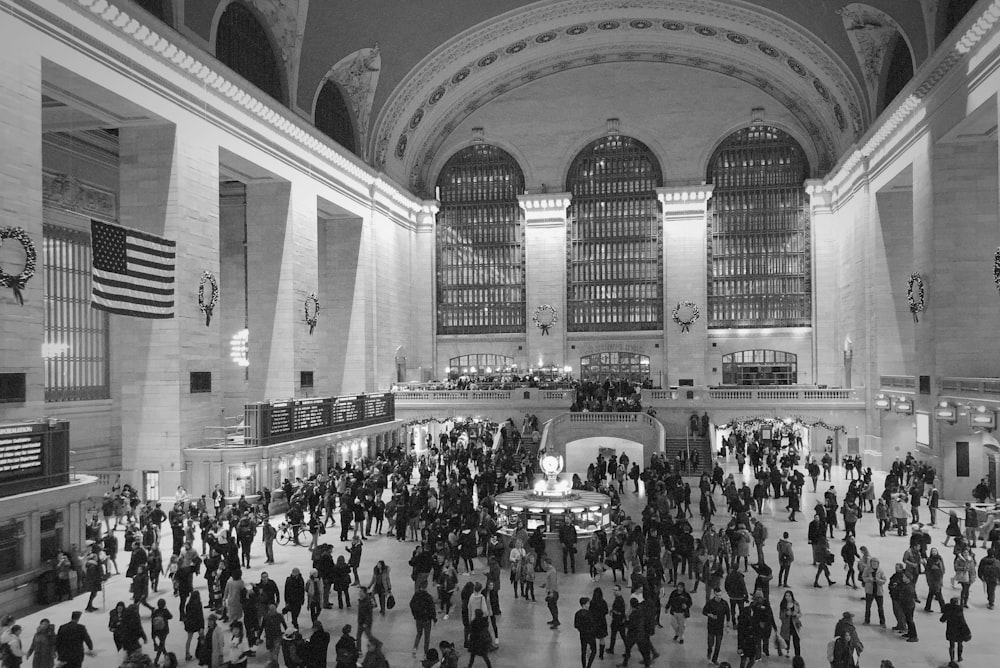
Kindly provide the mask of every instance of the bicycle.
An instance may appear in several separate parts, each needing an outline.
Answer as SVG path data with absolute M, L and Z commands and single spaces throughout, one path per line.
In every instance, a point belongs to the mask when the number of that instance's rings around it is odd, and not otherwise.
M 305 524 L 294 525 L 287 522 L 281 522 L 278 527 L 275 540 L 280 545 L 286 545 L 290 542 L 300 546 L 304 544 L 307 545 L 311 542 L 311 533 Z M 295 535 L 295 528 L 298 528 L 298 541 L 294 541 Z

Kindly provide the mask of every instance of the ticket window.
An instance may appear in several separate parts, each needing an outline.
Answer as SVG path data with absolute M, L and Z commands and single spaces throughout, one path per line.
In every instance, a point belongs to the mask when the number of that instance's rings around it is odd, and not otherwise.
M 228 486 L 229 495 L 236 497 L 243 495 L 253 495 L 258 493 L 258 487 L 257 464 L 241 465 L 233 465 L 229 467 Z

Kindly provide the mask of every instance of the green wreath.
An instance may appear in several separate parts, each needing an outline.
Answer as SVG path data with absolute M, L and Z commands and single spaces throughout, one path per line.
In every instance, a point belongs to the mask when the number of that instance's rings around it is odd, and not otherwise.
M 542 330 L 542 336 L 550 335 L 550 329 L 558 320 L 556 311 L 554 307 L 548 304 L 542 304 L 535 309 L 532 315 L 532 320 L 536 327 Z
M 309 334 L 312 335 L 317 324 L 320 311 L 320 303 L 316 294 L 311 292 L 304 302 L 304 311 L 305 321 L 309 328 Z M 310 312 L 310 304 L 314 306 L 311 314 Z
M 926 305 L 925 300 L 925 287 L 921 274 L 917 272 L 912 272 L 908 280 L 907 287 L 907 299 L 909 304 L 909 308 L 913 316 L 914 322 L 919 322 L 918 314 L 925 310 Z
M 999 246 L 995 252 L 994 259 L 993 271 L 994 281 L 999 292 L 1000 290 L 1000 248 Z
M 12 289 L 19 304 L 23 306 L 24 302 L 21 291 L 25 288 L 26 284 L 34 275 L 36 266 L 37 254 L 34 245 L 24 229 L 17 227 L 5 227 L 0 230 L 0 246 L 4 239 L 12 239 L 18 241 L 23 247 L 25 254 L 25 264 L 23 270 L 17 275 L 8 274 L 0 266 L 0 286 Z
M 680 326 L 682 332 L 688 332 L 692 324 L 698 320 L 700 316 L 700 312 L 696 304 L 690 301 L 678 302 L 672 312 L 672 318 L 674 322 Z M 685 319 L 680 318 L 680 313 L 682 309 L 689 309 L 689 316 Z
M 204 271 L 199 285 L 198 298 L 199 308 L 206 316 L 206 326 L 209 326 L 213 311 L 218 302 L 219 296 L 219 288 L 217 280 L 211 271 Z M 207 282 L 211 288 L 211 294 L 207 302 L 205 299 L 205 288 Z

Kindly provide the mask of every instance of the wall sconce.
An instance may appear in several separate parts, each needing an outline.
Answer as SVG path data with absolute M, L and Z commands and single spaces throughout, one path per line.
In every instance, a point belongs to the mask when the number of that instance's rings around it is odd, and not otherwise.
M 279 463 L 278 465 L 280 470 L 284 470 L 287 469 L 287 463 L 283 458 Z
M 894 406 L 894 410 L 896 413 L 909 415 L 913 413 L 913 404 L 912 400 L 905 398 L 896 399 Z
M 935 409 L 934 414 L 936 420 L 948 423 L 949 424 L 955 424 L 957 417 L 957 409 L 946 401 L 941 401 Z
M 996 427 L 996 415 L 995 411 L 989 409 L 985 406 L 980 405 L 969 413 L 970 424 L 973 429 L 990 432 L 994 431 Z
M 891 406 L 891 399 L 884 394 L 880 393 L 876 397 L 874 402 L 877 409 L 881 410 L 886 411 L 890 410 Z
M 301 465 L 301 461 L 299 457 L 297 456 L 293 459 L 292 463 L 294 467 L 298 467 Z

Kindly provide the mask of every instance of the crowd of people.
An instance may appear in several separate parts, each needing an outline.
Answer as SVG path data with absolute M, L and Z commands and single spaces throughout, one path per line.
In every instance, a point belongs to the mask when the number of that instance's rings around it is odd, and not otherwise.
M 182 661 L 213 667 L 241 668 L 262 652 L 270 666 L 384 668 L 384 645 L 374 632 L 376 619 L 393 613 L 395 576 L 384 560 L 365 561 L 365 546 L 373 535 L 414 544 L 407 560 L 413 585 L 408 608 L 414 624 L 413 656 L 426 668 L 456 668 L 463 649 L 471 666 L 480 660 L 489 668 L 500 643 L 501 590 L 527 602 L 543 596 L 553 630 L 561 627 L 560 577 L 575 572 L 579 538 L 571 523 L 560 527 L 556 555 L 539 527 L 529 533 L 522 522 L 501 538 L 493 498 L 497 493 L 521 487 L 534 466 L 510 420 L 497 436 L 444 437 L 422 458 L 398 448 L 376 459 L 281 485 L 294 542 L 309 530 L 308 557 L 280 583 L 262 571 L 254 582 L 243 578 L 252 563 L 273 564 L 276 529 L 266 496 L 256 505 L 241 497 L 231 504 L 219 488 L 197 499 L 177 500 L 167 512 L 158 503 L 144 504 L 127 484 L 107 492 L 82 554 L 62 554 L 56 562 L 59 597 L 72 598 L 71 575 L 89 598 L 85 610 L 91 612 L 107 578 L 118 575 L 119 535 L 126 553 L 130 600 L 114 602 L 106 624 L 126 668 L 178 665 Z M 720 666 L 727 628 L 735 630 L 735 650 L 741 668 L 749 668 L 772 651 L 805 666 L 801 653 L 802 607 L 787 583 L 797 549 L 786 533 L 772 544 L 762 517 L 781 503 L 795 522 L 807 477 L 816 485 L 832 478 L 827 456 L 803 458 L 794 440 L 765 440 L 758 431 L 735 433 L 711 470 L 692 483 L 677 464 L 655 455 L 644 469 L 624 456 L 598 457 L 575 486 L 607 493 L 612 499 L 611 527 L 596 530 L 581 547 L 594 586 L 574 613 L 573 625 L 580 637 L 582 668 L 620 652 L 622 667 L 636 654 L 647 667 L 663 651 L 657 636 L 666 615 L 673 643 L 682 644 L 691 620 L 703 619 L 707 632 L 706 660 Z M 813 509 L 808 534 L 816 587 L 836 585 L 829 570 L 836 558 L 830 542 L 842 527 L 846 587 L 865 590 L 864 624 L 870 624 L 874 607 L 880 625 L 887 625 L 883 596 L 888 592 L 897 632 L 908 642 L 919 642 L 914 616 L 919 578 L 926 580 L 926 612 L 937 602 L 952 661 L 960 661 L 971 634 L 964 618 L 975 579 L 984 581 L 991 610 L 1000 576 L 1000 523 L 980 522 L 975 507 L 947 516 L 952 569 L 922 529 L 920 510 L 927 506 L 934 527 L 938 500 L 933 469 L 911 457 L 894 463 L 879 494 L 869 468 L 852 479 L 842 504 L 832 485 Z M 57 630 L 47 619 L 31 635 L 8 616 L 0 629 L 0 662 L 9 668 L 31 659 L 35 668 L 80 667 L 93 643 L 77 612 Z M 882 535 L 911 529 L 906 551 L 892 568 L 883 567 L 857 540 L 856 525 L 872 514 Z M 849 609 L 832 630 L 826 657 L 833 668 L 854 668 L 864 647 Z M 335 641 L 320 616 L 335 606 L 355 610 Z M 463 637 L 431 642 L 435 622 L 460 614 Z M 623 496 L 639 492 L 643 485 L 645 505 L 635 521 L 620 507 Z M 948 576 L 961 592 L 946 602 L 941 590 Z M 339 549 L 324 536 L 339 523 Z M 737 460 L 737 470 L 725 471 L 729 454 Z M 701 527 L 694 529 L 693 491 Z M 160 533 L 170 528 L 170 553 Z M 980 542 L 987 552 L 980 560 L 975 553 Z M 610 590 L 600 582 L 610 572 Z

